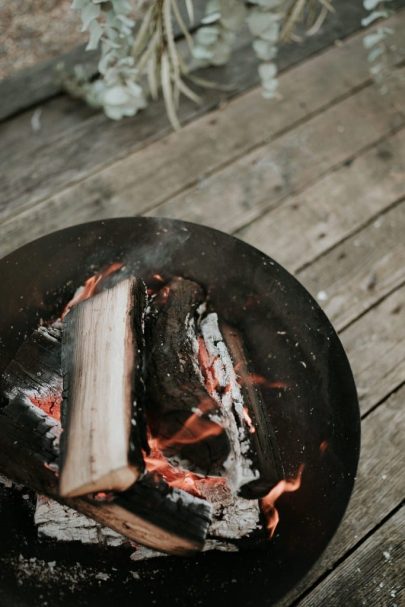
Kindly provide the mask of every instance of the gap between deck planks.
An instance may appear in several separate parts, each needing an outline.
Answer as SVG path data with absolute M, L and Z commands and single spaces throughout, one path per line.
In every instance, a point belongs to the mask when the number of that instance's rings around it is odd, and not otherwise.
M 396 100 L 400 98 L 400 90 L 388 100 L 371 87 L 352 96 L 281 137 L 263 149 L 251 153 L 211 178 L 210 187 L 206 185 L 190 200 L 182 196 L 180 203 L 177 198 L 148 214 L 157 216 L 162 214 L 200 222 L 230 231 L 235 229 L 267 208 L 281 204 L 289 194 L 311 184 L 336 166 L 359 153 L 405 123 L 405 118 L 396 106 Z M 25 242 L 52 230 L 91 219 L 132 214 L 133 202 L 126 206 L 125 195 L 117 177 L 117 187 L 107 191 L 107 185 L 103 186 L 104 195 L 109 197 L 106 201 L 100 198 L 100 193 L 93 191 L 94 185 L 91 180 L 80 184 L 5 221 L 0 226 L 1 241 L 0 254 L 5 254 Z M 350 138 L 336 131 L 336 124 L 344 125 L 346 129 L 354 132 Z M 164 188 L 163 179 L 154 179 L 148 170 L 148 183 L 159 183 L 160 189 Z M 369 120 L 360 126 L 361 111 L 366 112 Z M 141 210 L 143 206 L 138 204 L 136 210 Z M 170 207 L 170 213 L 161 211 Z M 132 171 L 125 170 L 127 175 L 132 175 Z M 143 198 L 142 191 L 137 194 Z M 28 221 L 32 223 L 27 230 Z
M 21 218 L 25 226 L 27 220 L 33 219 L 33 234 L 26 234 L 28 239 L 69 224 L 112 215 L 134 214 L 146 210 L 185 186 L 199 175 L 210 171 L 255 147 L 270 137 L 306 120 L 321 110 L 340 100 L 367 82 L 368 74 L 365 58 L 360 51 L 361 40 L 358 36 L 340 48 L 334 49 L 281 76 L 286 98 L 284 103 L 273 106 L 262 100 L 257 90 L 234 101 L 223 111 L 206 116 L 183 130 L 168 137 L 92 176 L 33 208 L 34 216 L 30 216 L 30 207 L 57 186 L 60 176 L 53 163 L 66 165 L 63 179 L 75 179 L 79 176 L 69 167 L 69 160 L 63 149 L 66 142 L 62 140 L 59 147 L 51 147 L 50 157 L 41 158 L 39 154 L 34 154 L 31 160 L 31 171 L 33 178 L 23 179 L 20 171 L 11 169 L 4 179 L 2 204 L 0 208 L 0 218 L 13 224 L 10 214 L 27 209 Z M 371 104 L 377 114 L 384 114 L 382 100 L 374 94 Z M 78 148 L 74 146 L 70 148 L 70 158 L 78 157 Z M 395 19 L 405 21 L 405 12 L 401 12 Z M 263 129 L 266 119 L 271 121 L 267 131 Z M 11 248 L 4 247 L 0 254 L 5 254 Z M 252 211 L 245 214 L 245 220 L 252 216 Z M 132 188 L 137 192 L 134 200 L 134 193 L 127 194 Z M 219 122 L 208 128 L 213 119 Z M 15 239 L 21 231 L 17 225 Z M 221 170 L 218 179 L 224 181 Z M 331 75 L 325 83 L 325 74 Z M 235 123 L 243 127 L 235 129 Z M 163 206 L 158 213 L 165 212 Z M 23 244 L 16 239 L 16 245 Z M 359 58 L 351 61 L 351 56 Z
M 4 79 L 0 81 L 0 121 L 38 103 L 63 92 L 62 84 L 58 70 L 58 65 L 63 65 L 66 73 L 73 73 L 75 67 L 79 64 L 85 69 L 85 73 L 91 76 L 96 74 L 99 57 L 98 51 L 85 51 L 86 44 L 82 44 L 60 55 L 18 71 Z M 189 25 L 191 32 L 199 25 L 204 14 L 204 6 L 202 2 L 197 2 L 194 8 L 194 23 Z M 185 22 L 189 23 L 187 11 L 183 1 L 179 6 L 179 10 Z M 184 37 L 176 20 L 173 25 L 173 31 L 176 39 Z M 77 23 L 80 23 L 79 15 L 77 15 Z
M 326 254 L 312 262 L 308 267 L 295 273 L 300 280 L 319 302 L 337 330 L 342 331 L 371 307 L 375 305 L 405 282 L 405 242 L 403 238 L 405 231 L 405 201 L 404 199 L 376 218 L 370 219 L 364 227 L 336 245 Z M 283 265 L 283 254 L 294 248 L 297 241 L 291 238 L 289 245 L 274 249 Z M 294 271 L 293 265 L 286 264 L 290 271 Z M 339 237 L 338 231 L 334 234 L 337 241 Z M 301 251 L 298 247 L 297 255 Z
M 320 606 L 339 607 L 344 604 L 354 607 L 360 606 L 375 607 L 398 607 L 404 598 L 403 565 L 405 554 L 404 545 L 405 507 L 400 508 L 346 560 L 329 576 L 317 587 L 317 591 L 298 603 L 299 607 L 316 607 Z
M 403 495 L 401 477 L 405 462 L 401 445 L 404 440 L 398 431 L 402 418 L 402 405 L 405 394 L 405 364 L 402 344 L 405 338 L 405 328 L 401 318 L 405 305 L 405 288 L 396 288 L 404 282 L 405 266 L 402 262 L 405 254 L 405 243 L 396 239 L 401 232 L 405 218 L 404 203 L 399 203 L 351 237 L 298 273 L 300 280 L 315 294 L 313 287 L 320 288 L 327 279 L 330 302 L 343 293 L 343 300 L 332 318 L 338 326 L 346 326 L 343 321 L 344 315 L 350 311 L 352 324 L 343 330 L 341 337 L 352 365 L 359 388 L 362 413 L 365 418 L 362 425 L 362 452 L 355 492 L 344 521 L 330 547 L 308 576 L 279 606 L 286 607 L 311 586 L 348 552 L 401 502 Z M 356 323 L 356 312 L 351 310 L 364 288 L 362 306 L 357 305 L 357 315 L 370 308 Z M 378 274 L 373 288 L 366 288 L 372 273 Z M 378 508 L 369 507 L 378 495 Z M 383 403 L 384 398 L 394 390 L 398 391 Z M 382 301 L 386 291 L 397 289 Z M 373 470 L 373 482 L 370 484 L 370 470 Z M 315 586 L 313 593 L 315 600 L 317 591 Z M 279 251 L 282 255 L 287 244 Z
M 330 574 L 332 568 L 359 545 L 366 536 L 400 504 L 403 498 L 402 474 L 405 464 L 404 452 L 401 446 L 405 439 L 404 428 L 401 424 L 403 403 L 405 396 L 405 385 L 362 421 L 362 445 L 358 470 L 354 491 L 345 516 L 334 538 L 314 567 L 299 585 L 277 603 L 277 607 L 287 607 L 295 603 L 299 597 L 313 588 L 312 595 L 316 597 L 318 580 Z M 372 482 L 370 482 L 370 471 L 372 471 Z
M 132 119 L 127 119 L 117 123 L 107 119 L 101 112 L 84 112 L 85 105 L 71 100 L 70 106 L 66 99 L 60 98 L 50 102 L 51 115 L 48 121 L 48 103 L 41 106 L 41 121 L 44 127 L 34 135 L 30 126 L 31 114 L 25 114 L 0 126 L 0 138 L 5 138 L 5 148 L 11 144 L 6 132 L 11 136 L 11 143 L 16 136 L 21 138 L 27 151 L 27 157 L 35 148 L 35 143 L 49 144 L 55 136 L 61 139 L 69 131 L 66 143 L 80 136 L 89 144 L 79 149 L 80 168 L 85 165 L 89 173 L 98 164 L 111 162 L 167 134 L 170 130 L 162 102 L 152 103 L 149 108 Z M 247 44 L 245 39 L 244 46 L 235 52 L 230 62 L 226 67 L 214 68 L 204 72 L 204 76 L 212 80 L 233 85 L 234 89 L 225 93 L 209 89 L 202 91 L 203 102 L 200 107 L 186 102 L 180 107 L 180 117 L 185 123 L 208 111 L 212 110 L 229 97 L 240 93 L 258 83 L 257 64 L 251 45 L 251 39 Z M 307 38 L 304 45 L 292 44 L 282 46 L 278 59 L 278 65 L 280 70 L 298 63 L 329 46 L 337 39 L 346 37 L 359 29 L 364 10 L 360 3 L 354 3 L 350 0 L 339 0 L 339 4 L 315 36 Z M 393 4 L 397 9 L 405 4 L 404 0 L 393 0 Z M 66 107 L 70 115 L 70 120 L 65 120 Z M 242 35 L 238 37 L 237 45 L 241 44 Z M 59 101 L 62 106 L 58 112 Z
M 337 237 L 343 238 L 405 196 L 405 128 L 401 131 L 384 139 L 372 148 L 348 161 L 300 193 L 290 197 L 280 206 L 267 212 L 242 230 L 238 231 L 237 235 L 267 253 L 271 251 L 283 251 L 283 257 L 278 260 L 294 271 L 301 269 L 333 245 Z M 287 238 L 294 245 L 287 247 Z
M 346 161 L 351 159 L 405 124 L 405 115 L 400 108 L 400 100 L 405 90 L 405 84 L 398 84 L 398 89 L 388 98 L 383 99 L 373 86 L 363 89 L 266 145 L 257 149 L 201 182 L 198 187 L 182 193 L 147 214 L 157 216 L 181 217 L 190 221 L 200 222 L 229 231 L 236 231 L 269 210 L 281 204 L 288 197 L 313 183 Z

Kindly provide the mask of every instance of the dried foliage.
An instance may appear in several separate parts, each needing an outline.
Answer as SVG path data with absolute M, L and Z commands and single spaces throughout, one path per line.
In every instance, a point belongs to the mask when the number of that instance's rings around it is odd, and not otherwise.
M 198 103 L 200 98 L 185 81 L 193 81 L 203 85 L 210 85 L 193 77 L 190 70 L 207 65 L 222 65 L 228 61 L 239 33 L 246 22 L 253 39 L 253 48 L 260 61 L 259 70 L 264 98 L 276 97 L 278 85 L 276 58 L 281 42 L 301 39 L 317 33 L 329 11 L 333 11 L 332 0 L 211 0 L 206 1 L 205 14 L 192 37 L 189 31 L 194 19 L 193 10 L 195 0 L 73 0 L 72 7 L 80 13 L 83 31 L 89 31 L 88 49 L 101 48 L 98 79 L 90 81 L 80 67 L 76 69 L 75 77 L 67 80 L 65 84 L 71 93 L 84 98 L 93 106 L 103 108 L 107 116 L 113 119 L 132 116 L 145 107 L 148 96 L 155 98 L 162 92 L 168 116 L 174 128 L 179 129 L 178 110 L 180 98 L 182 94 Z M 381 26 L 376 33 L 365 36 L 364 43 L 369 52 L 372 74 L 377 80 L 383 77 L 383 46 L 389 30 Z M 377 0 L 364 0 L 364 6 L 371 13 L 362 23 L 366 25 L 388 15 L 384 3 Z M 189 54 L 180 53 L 174 34 L 174 23 L 188 44 Z

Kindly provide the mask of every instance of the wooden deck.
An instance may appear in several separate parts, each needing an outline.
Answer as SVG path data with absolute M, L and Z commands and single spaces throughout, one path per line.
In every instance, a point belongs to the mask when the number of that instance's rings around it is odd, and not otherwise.
M 95 219 L 139 214 L 180 218 L 206 224 L 234 234 L 268 253 L 296 276 L 318 300 L 338 330 L 352 365 L 358 387 L 362 419 L 362 450 L 355 491 L 341 527 L 324 555 L 302 583 L 280 602 L 278 607 L 355 606 L 398 607 L 405 604 L 404 580 L 404 513 L 401 505 L 404 495 L 405 303 L 405 38 L 405 10 L 390 19 L 395 29 L 396 69 L 389 95 L 381 96 L 370 81 L 361 33 L 352 35 L 339 44 L 328 47 L 327 35 L 312 57 L 298 63 L 297 55 L 286 56 L 281 81 L 282 103 L 266 103 L 249 75 L 239 80 L 237 96 L 225 101 L 208 92 L 200 111 L 186 104 L 183 118 L 188 123 L 179 133 L 170 132 L 160 104 L 152 105 L 142 117 L 117 124 L 61 95 L 41 102 L 41 130 L 31 131 L 32 108 L 0 124 L 2 174 L 0 209 L 0 257 L 38 236 L 66 226 Z

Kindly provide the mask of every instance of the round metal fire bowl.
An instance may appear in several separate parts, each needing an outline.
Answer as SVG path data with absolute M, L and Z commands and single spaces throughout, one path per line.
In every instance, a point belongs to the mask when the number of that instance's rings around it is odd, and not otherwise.
M 287 477 L 294 477 L 301 463 L 305 466 L 299 491 L 283 495 L 278 502 L 280 522 L 273 540 L 260 549 L 250 549 L 237 553 L 206 553 L 187 559 L 168 557 L 136 564 L 129 560 L 128 553 L 117 548 L 99 549 L 93 547 L 38 542 L 32 520 L 32 511 L 10 492 L 4 491 L 0 506 L 0 556 L 17 550 L 27 557 L 41 558 L 67 570 L 78 562 L 93 567 L 111 567 L 111 576 L 108 582 L 85 580 L 74 585 L 58 576 L 54 583 L 45 583 L 34 576 L 31 581 L 18 585 L 18 572 L 12 564 L 2 566 L 0 574 L 0 598 L 5 605 L 32 605 L 37 604 L 72 605 L 75 601 L 82 605 L 211 605 L 220 599 L 236 606 L 270 605 L 293 588 L 316 561 L 336 531 L 349 501 L 357 466 L 360 440 L 359 410 L 352 372 L 341 344 L 332 326 L 316 302 L 296 279 L 269 257 L 239 240 L 207 227 L 166 219 L 144 218 L 124 218 L 83 224 L 51 234 L 21 248 L 0 261 L 0 372 L 13 356 L 24 339 L 40 322 L 57 316 L 77 287 L 96 271 L 118 260 L 147 281 L 157 272 L 165 277 L 180 275 L 193 279 L 204 285 L 218 314 L 242 332 L 256 372 L 279 388 L 263 388 L 263 394 L 279 443 Z M 122 583 L 135 568 L 141 577 L 131 583 Z

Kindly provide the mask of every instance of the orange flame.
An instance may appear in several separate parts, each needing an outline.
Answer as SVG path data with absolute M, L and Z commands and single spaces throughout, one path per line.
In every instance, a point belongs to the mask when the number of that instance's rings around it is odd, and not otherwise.
M 223 426 L 206 418 L 202 418 L 202 416 L 215 408 L 211 399 L 206 399 L 200 404 L 196 410 L 186 421 L 180 430 L 173 436 L 169 438 L 159 438 L 158 441 L 159 448 L 163 450 L 173 445 L 184 445 L 193 444 L 214 436 L 220 435 L 224 430 Z
M 95 294 L 97 289 L 102 281 L 109 276 L 122 268 L 124 264 L 120 262 L 115 262 L 103 270 L 97 273 L 85 281 L 83 287 L 79 289 L 65 307 L 60 318 L 63 320 L 72 308 L 79 303 L 90 298 Z
M 159 298 L 159 303 L 164 304 L 166 304 L 168 300 L 170 292 L 170 287 L 168 286 L 164 286 L 159 292 L 158 296 Z
M 284 493 L 297 491 L 300 488 L 302 475 L 305 466 L 301 464 L 298 470 L 296 477 L 290 480 L 282 480 L 265 496 L 259 500 L 261 509 L 267 520 L 267 524 L 266 526 L 268 530 L 270 539 L 272 538 L 279 522 L 279 513 L 275 506 L 275 503 Z
M 329 441 L 323 440 L 321 443 L 319 448 L 320 450 L 321 455 L 324 455 L 325 451 L 327 450 L 329 445 L 328 442 Z
M 284 382 L 280 381 L 270 381 L 264 377 L 257 374 L 251 373 L 245 378 L 240 378 L 240 381 L 249 385 L 259 385 L 269 389 L 286 389 L 288 385 Z
M 147 471 L 151 473 L 157 473 L 170 487 L 181 489 L 197 497 L 203 497 L 200 487 L 205 484 L 216 485 L 224 485 L 228 481 L 221 477 L 208 477 L 192 472 L 188 471 L 176 466 L 172 465 L 162 453 L 158 439 L 149 437 L 148 441 L 150 448 L 150 454 L 144 453 L 144 458 Z

